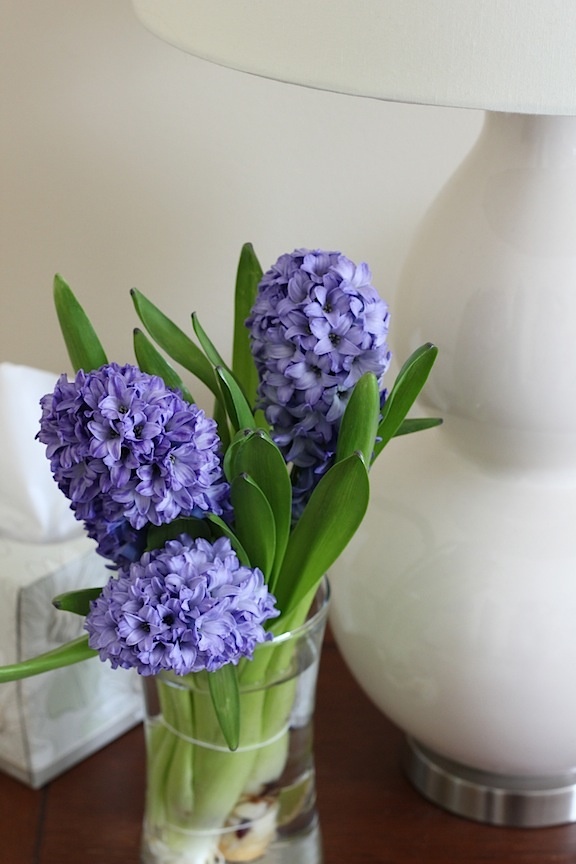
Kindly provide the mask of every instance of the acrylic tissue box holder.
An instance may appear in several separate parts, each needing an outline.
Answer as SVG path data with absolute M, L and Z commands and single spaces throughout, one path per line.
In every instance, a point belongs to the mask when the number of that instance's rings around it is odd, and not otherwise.
M 96 658 L 13 683 L 0 685 L 0 769 L 36 789 L 127 731 L 142 719 L 142 702 L 140 681 L 133 671 L 114 670 Z M 51 649 L 83 633 L 83 618 L 54 608 L 51 603 L 53 597 L 68 590 L 104 584 L 110 576 L 105 560 L 96 554 L 93 542 L 83 537 L 56 543 L 26 543 L 0 537 L 0 664 L 14 663 Z

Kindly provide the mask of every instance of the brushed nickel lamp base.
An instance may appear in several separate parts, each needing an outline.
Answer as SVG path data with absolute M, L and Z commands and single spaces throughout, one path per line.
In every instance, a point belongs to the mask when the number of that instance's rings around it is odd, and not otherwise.
M 412 738 L 408 738 L 405 757 L 405 769 L 408 777 L 417 790 L 427 799 L 453 814 L 491 825 L 526 828 L 540 828 L 576 822 L 576 771 L 550 776 L 507 776 L 473 769 L 442 757 L 427 749 Z

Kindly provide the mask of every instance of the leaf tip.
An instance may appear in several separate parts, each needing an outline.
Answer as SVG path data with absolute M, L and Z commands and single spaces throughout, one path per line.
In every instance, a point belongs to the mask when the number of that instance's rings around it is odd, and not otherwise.
M 63 291 L 70 290 L 68 284 L 65 280 L 60 273 L 55 273 L 53 281 L 53 289 L 55 294 L 59 293 Z

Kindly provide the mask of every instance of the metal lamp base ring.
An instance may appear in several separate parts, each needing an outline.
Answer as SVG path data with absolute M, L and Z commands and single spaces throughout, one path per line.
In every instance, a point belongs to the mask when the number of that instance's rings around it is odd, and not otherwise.
M 576 770 L 553 776 L 508 776 L 476 770 L 444 758 L 427 749 L 412 738 L 408 738 L 405 765 L 408 777 L 419 792 L 429 800 L 454 814 L 488 824 L 513 827 L 535 828 L 566 824 L 576 822 Z

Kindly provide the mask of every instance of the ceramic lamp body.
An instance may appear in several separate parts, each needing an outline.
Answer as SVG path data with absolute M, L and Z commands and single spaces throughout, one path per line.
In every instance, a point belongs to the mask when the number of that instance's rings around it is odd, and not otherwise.
M 515 775 L 547 775 L 572 770 L 576 765 L 576 416 L 576 136 L 576 119 L 489 114 L 477 145 L 425 218 L 408 262 L 393 319 L 399 361 L 426 339 L 439 344 L 439 358 L 426 389 L 426 408 L 445 419 L 443 428 L 393 441 L 373 470 L 373 499 L 367 520 L 332 574 L 334 593 L 332 624 L 347 663 L 368 694 L 401 728 L 440 755 L 483 771 Z

